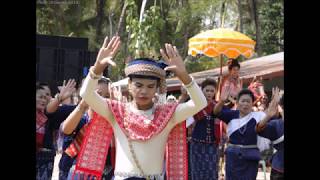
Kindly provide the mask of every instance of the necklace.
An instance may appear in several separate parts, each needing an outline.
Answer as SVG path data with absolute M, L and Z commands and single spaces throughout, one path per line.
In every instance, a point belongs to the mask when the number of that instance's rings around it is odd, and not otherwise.
M 132 140 L 129 136 L 128 131 L 128 112 L 129 114 L 132 112 L 131 109 L 133 105 L 131 104 L 125 105 L 124 118 L 124 126 L 127 131 L 125 134 L 126 136 L 127 137 L 129 150 L 136 166 L 139 170 L 143 177 L 146 177 L 146 179 L 149 180 L 149 177 L 147 177 L 146 176 L 139 162 L 135 152 L 132 144 Z M 138 110 L 136 109 L 137 110 L 137 114 L 142 115 L 146 117 L 150 117 L 150 115 L 146 115 L 145 111 Z M 151 123 L 152 120 L 148 118 L 145 119 L 147 120 L 144 120 L 144 123 L 147 124 Z M 155 109 L 153 105 L 151 113 L 153 120 L 154 109 Z
M 247 128 L 247 124 L 246 124 L 242 127 L 240 127 L 240 122 L 239 124 L 239 132 L 243 135 L 245 132 Z
M 242 128 L 241 125 L 241 119 L 237 120 L 240 122 L 238 122 L 239 126 L 239 131 L 243 136 L 247 128 L 247 122 Z

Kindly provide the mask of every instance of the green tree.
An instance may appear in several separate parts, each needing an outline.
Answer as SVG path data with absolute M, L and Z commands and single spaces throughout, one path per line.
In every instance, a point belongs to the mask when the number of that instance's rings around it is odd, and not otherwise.
M 262 49 L 265 55 L 266 54 L 270 54 L 285 50 L 284 49 L 284 20 L 283 1 L 281 0 L 272 0 L 268 1 L 264 1 L 264 3 L 259 12 L 259 13 L 261 17 L 261 27 L 263 27 L 262 36 Z
M 147 0 L 144 15 L 144 19 L 139 25 L 139 16 L 143 0 L 98 0 L 92 1 L 82 0 L 78 0 L 79 4 L 58 4 L 42 3 L 38 3 L 36 9 L 37 20 L 36 21 L 36 30 L 38 34 L 79 37 L 85 37 L 89 39 L 89 50 L 96 52 L 100 47 L 105 36 L 120 35 L 122 43 L 120 51 L 115 58 L 118 66 L 108 71 L 108 75 L 115 81 L 124 77 L 123 68 L 127 60 L 134 57 L 137 49 L 136 44 L 139 39 L 140 51 L 145 53 L 144 56 L 158 56 L 160 48 L 166 43 L 171 43 L 177 46 L 178 50 L 186 60 L 187 67 L 190 72 L 195 72 L 220 67 L 220 62 L 215 58 L 211 58 L 203 56 L 195 57 L 187 56 L 188 46 L 188 40 L 195 35 L 202 31 L 217 28 L 223 23 L 225 28 L 231 28 L 239 31 L 247 35 L 258 42 L 257 47 L 260 43 L 262 54 L 255 54 L 254 57 L 283 51 L 283 0 L 248 0 L 244 1 L 236 0 Z M 240 61 L 247 60 L 243 57 L 238 57 Z M 252 1 L 256 5 L 254 8 Z M 255 8 L 256 13 L 252 13 Z

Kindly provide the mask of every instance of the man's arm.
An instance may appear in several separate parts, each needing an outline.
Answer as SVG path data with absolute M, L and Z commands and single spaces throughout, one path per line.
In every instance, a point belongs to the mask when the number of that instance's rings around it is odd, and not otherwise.
M 165 70 L 169 70 L 175 73 L 175 74 L 185 86 L 189 94 L 191 99 L 188 102 L 184 103 L 178 105 L 171 121 L 170 121 L 173 126 L 173 127 L 177 124 L 185 120 L 189 117 L 192 116 L 198 112 L 202 109 L 207 106 L 207 101 L 203 93 L 195 81 L 191 78 L 186 69 L 183 60 L 178 51 L 176 47 L 171 45 L 172 44 L 165 44 L 165 51 L 161 48 L 160 52 L 163 58 L 168 64 L 169 66 L 165 68 Z
M 185 120 L 189 117 L 194 115 L 207 106 L 207 101 L 200 88 L 195 81 L 192 81 L 190 85 L 186 87 L 187 90 L 190 96 L 190 100 L 185 103 L 182 103 L 178 105 L 171 121 L 173 126 L 173 127 L 177 124 Z
M 63 133 L 67 135 L 69 135 L 75 130 L 84 114 L 87 110 L 88 109 L 88 105 L 86 104 L 84 100 L 81 100 L 81 102 L 79 104 L 72 112 L 63 123 L 62 128 Z
M 106 99 L 99 95 L 95 90 L 97 86 L 98 82 L 98 79 L 93 79 L 89 73 L 88 75 L 84 81 L 81 89 L 80 90 L 80 95 L 83 99 L 88 105 L 94 111 L 102 116 L 112 123 L 112 114 L 107 104 Z
M 110 41 L 108 44 L 108 37 L 106 37 L 102 46 L 99 51 L 95 64 L 91 67 L 88 75 L 86 78 L 80 91 L 80 95 L 86 102 L 89 106 L 91 108 L 96 112 L 107 119 L 108 121 L 112 121 L 112 114 L 108 106 L 107 105 L 106 100 L 95 92 L 95 87 L 96 87 L 98 83 L 98 79 L 101 78 L 102 74 L 104 70 L 109 64 L 115 67 L 115 63 L 111 60 L 115 55 L 119 49 L 120 45 L 120 37 L 118 36 L 114 36 Z

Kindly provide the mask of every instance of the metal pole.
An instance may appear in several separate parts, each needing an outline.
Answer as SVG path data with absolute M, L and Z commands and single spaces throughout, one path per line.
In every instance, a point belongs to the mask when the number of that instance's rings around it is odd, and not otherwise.
M 222 63 L 223 65 L 222 59 L 222 55 L 223 54 L 219 55 L 220 63 L 220 77 L 222 77 Z

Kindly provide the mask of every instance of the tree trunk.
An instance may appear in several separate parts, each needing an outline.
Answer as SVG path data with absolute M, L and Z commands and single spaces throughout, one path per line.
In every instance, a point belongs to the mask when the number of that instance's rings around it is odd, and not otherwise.
M 167 42 L 167 33 L 168 21 L 165 21 L 162 29 L 161 34 L 160 43 L 161 45 Z M 165 7 L 164 8 L 163 0 L 160 0 L 160 13 L 163 19 L 167 19 L 168 14 L 168 10 L 167 12 L 166 9 L 170 9 Z
M 64 13 L 61 7 L 62 6 L 53 5 L 49 5 L 50 8 L 54 10 L 50 12 L 51 16 L 55 18 L 58 23 L 58 24 L 59 25 L 54 27 L 55 31 L 53 34 L 59 35 L 62 36 L 60 35 L 65 35 L 65 28 L 67 27 L 64 17 L 65 19 Z
M 239 31 L 243 33 L 243 23 L 242 18 L 243 14 L 242 16 L 241 0 L 238 0 L 237 6 L 238 5 L 239 19 Z
M 217 13 L 215 12 L 215 8 L 213 4 L 211 7 L 211 12 L 212 18 L 210 20 L 210 28 L 213 29 L 215 28 L 216 22 L 216 17 Z
M 112 11 L 108 14 L 109 24 L 109 37 L 112 37 L 113 35 L 113 29 L 112 20 L 113 12 Z
M 96 10 L 97 14 L 96 19 L 96 35 L 95 42 L 98 43 L 100 42 L 102 33 L 102 28 L 104 13 L 103 7 L 105 6 L 105 0 L 96 0 Z
M 220 18 L 220 27 L 223 28 L 224 27 L 225 15 L 226 4 L 226 0 L 222 1 L 221 9 Z
M 182 56 L 184 59 L 187 55 L 188 51 L 188 44 L 189 30 L 189 26 L 186 26 L 185 30 L 184 31 L 184 43 L 183 47 Z M 188 0 L 185 0 L 185 3 L 184 3 L 186 7 L 187 11 L 191 12 L 190 11 L 190 8 Z
M 146 5 L 147 1 L 148 0 L 143 0 L 142 3 L 140 13 L 139 22 L 141 25 L 142 20 L 143 22 L 143 17 Z
M 253 16 L 252 9 L 252 5 L 251 0 L 247 0 L 247 6 L 249 14 L 249 15 L 251 22 L 253 21 L 254 17 Z
M 261 40 L 261 36 L 260 23 L 258 15 L 257 6 L 256 0 L 251 0 L 251 11 L 254 21 L 256 33 L 256 49 L 258 56 L 261 56 L 262 54 Z
M 121 33 L 122 26 L 121 26 L 123 23 L 126 10 L 127 4 L 125 0 L 122 10 L 122 11 L 120 16 L 118 25 L 116 35 L 119 35 L 120 31 Z

